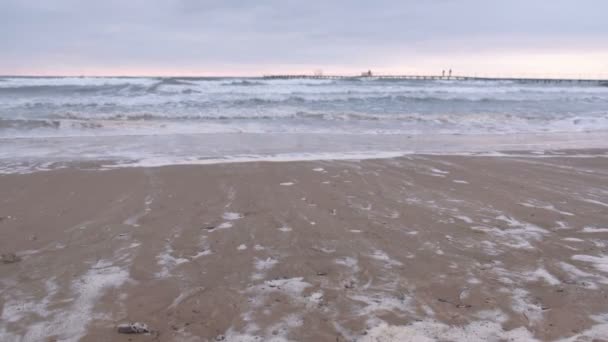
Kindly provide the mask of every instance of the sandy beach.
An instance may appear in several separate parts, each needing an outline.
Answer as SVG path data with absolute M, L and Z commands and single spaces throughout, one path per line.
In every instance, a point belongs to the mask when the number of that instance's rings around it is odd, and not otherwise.
M 127 168 L 99 171 L 89 165 L 45 172 L 0 175 L 0 251 L 4 262 L 0 263 L 0 341 L 421 341 L 428 339 L 464 341 L 534 340 L 603 341 L 608 335 L 608 150 L 535 152 L 514 152 L 496 156 L 446 156 L 412 155 L 399 158 L 357 161 L 266 162 L 149 168 Z M 119 334 L 118 325 L 131 322 L 144 323 L 149 334 Z
M 407 1 L 236 1 L 152 0 L 144 1 L 0 0 L 0 194 L 0 342 L 608 342 L 608 31 L 608 1 Z

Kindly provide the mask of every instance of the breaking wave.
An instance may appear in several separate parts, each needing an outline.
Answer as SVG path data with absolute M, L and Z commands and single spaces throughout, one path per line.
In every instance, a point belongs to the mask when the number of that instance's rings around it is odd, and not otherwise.
M 366 79 L 350 79 L 340 80 L 239 78 L 179 77 L 151 78 L 119 77 L 4 77 L 0 79 L 0 137 L 44 134 L 67 135 L 80 131 L 90 134 L 131 134 L 142 131 L 146 134 L 165 133 L 230 131 L 287 132 L 394 133 L 446 132 L 461 133 L 541 132 L 551 131 L 570 132 L 608 130 L 608 87 L 601 85 L 526 84 L 513 81 L 449 81 Z

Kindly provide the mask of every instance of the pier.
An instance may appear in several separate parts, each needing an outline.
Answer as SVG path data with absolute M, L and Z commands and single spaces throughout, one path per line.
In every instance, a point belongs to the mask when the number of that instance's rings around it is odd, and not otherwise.
M 264 75 L 263 79 L 312 79 L 327 80 L 372 79 L 401 80 L 444 80 L 467 81 L 508 81 L 520 83 L 562 83 L 597 84 L 604 86 L 608 86 L 608 79 L 587 79 L 565 78 L 529 78 L 507 77 L 490 77 L 462 76 L 454 75 L 450 76 L 432 75 L 325 75 L 289 74 L 279 75 Z

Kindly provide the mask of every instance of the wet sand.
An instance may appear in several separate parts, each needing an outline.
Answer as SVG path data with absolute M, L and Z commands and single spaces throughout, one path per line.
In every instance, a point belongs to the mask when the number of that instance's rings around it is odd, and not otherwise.
M 588 150 L 539 153 L 524 152 L 495 156 L 433 156 L 425 155 L 362 161 L 321 161 L 128 168 L 100 171 L 90 165 L 30 174 L 0 175 L 0 254 L 0 341 L 284 341 L 421 341 L 425 338 L 451 341 L 546 340 L 586 341 L 608 339 L 608 150 Z M 153 333 L 137 335 L 118 334 L 117 325 L 129 322 L 146 323 Z

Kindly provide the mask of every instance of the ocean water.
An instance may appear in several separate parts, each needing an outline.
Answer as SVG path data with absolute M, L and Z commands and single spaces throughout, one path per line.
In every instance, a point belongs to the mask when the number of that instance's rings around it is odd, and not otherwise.
M 560 136 L 571 142 L 591 137 L 595 144 L 608 132 L 608 86 L 599 84 L 530 84 L 507 81 L 447 81 L 357 79 L 343 80 L 318 80 L 306 79 L 270 80 L 259 78 L 184 78 L 0 77 L 0 163 L 51 162 L 84 160 L 133 161 L 154 160 L 159 164 L 223 158 L 246 157 L 250 159 L 281 155 L 300 155 L 305 159 L 318 155 L 393 153 L 397 151 L 419 151 L 449 149 L 463 141 L 462 149 L 488 149 L 486 136 L 503 142 L 493 147 L 500 148 L 504 142 L 537 142 L 549 141 L 557 148 Z

